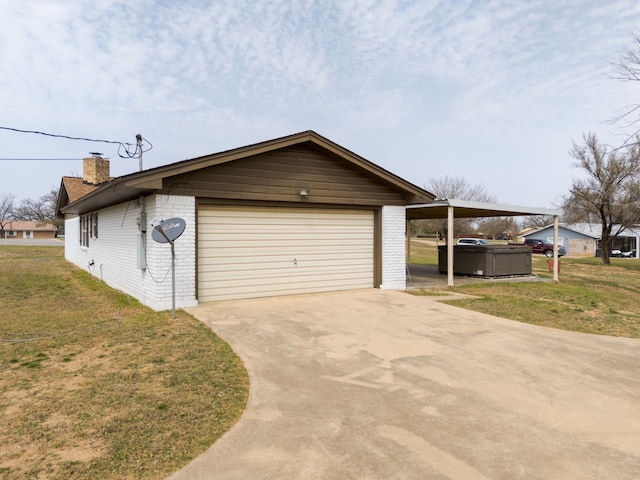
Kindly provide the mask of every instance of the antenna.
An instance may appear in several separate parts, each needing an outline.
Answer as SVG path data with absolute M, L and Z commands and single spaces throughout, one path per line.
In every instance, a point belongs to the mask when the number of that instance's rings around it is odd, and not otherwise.
M 143 169 L 142 157 L 143 153 L 142 144 L 142 138 L 141 134 L 136 134 L 136 139 L 137 149 L 139 152 L 139 171 L 142 171 Z

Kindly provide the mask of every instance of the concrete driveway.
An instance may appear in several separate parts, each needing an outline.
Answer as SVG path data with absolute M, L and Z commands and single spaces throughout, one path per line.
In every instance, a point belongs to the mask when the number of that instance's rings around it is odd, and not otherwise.
M 250 374 L 251 392 L 247 410 L 235 427 L 192 463 L 172 476 L 171 480 L 226 479 L 449 479 L 453 480 L 514 479 L 640 479 L 640 341 L 572 333 L 522 324 L 437 303 L 434 298 L 413 296 L 403 292 L 372 290 L 212 303 L 189 310 L 229 343 L 245 362 Z

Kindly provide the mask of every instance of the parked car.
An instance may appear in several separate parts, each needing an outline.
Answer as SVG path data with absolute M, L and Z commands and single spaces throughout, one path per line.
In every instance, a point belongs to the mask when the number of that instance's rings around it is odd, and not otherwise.
M 490 242 L 487 241 L 483 239 L 473 238 L 459 238 L 457 242 L 458 245 L 490 245 Z
M 532 253 L 543 254 L 548 257 L 553 257 L 553 244 L 538 239 L 526 238 L 524 245 L 532 248 Z M 563 245 L 558 245 L 558 257 L 566 255 L 566 250 Z
M 622 251 L 619 249 L 612 249 L 610 253 L 610 257 L 631 258 L 635 258 L 636 253 L 634 250 L 626 251 Z

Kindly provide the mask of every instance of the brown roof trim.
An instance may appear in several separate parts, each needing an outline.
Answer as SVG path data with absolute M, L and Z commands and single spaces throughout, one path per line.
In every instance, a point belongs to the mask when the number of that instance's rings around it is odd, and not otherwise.
M 155 190 L 162 188 L 162 180 L 167 177 L 186 173 L 291 146 L 309 142 L 347 161 L 352 165 L 363 170 L 402 191 L 416 200 L 408 203 L 427 203 L 436 198 L 433 194 L 397 176 L 311 130 L 213 154 L 194 158 L 119 177 L 104 185 L 100 186 L 77 200 L 72 200 L 59 210 L 64 213 L 82 213 L 132 199 L 140 195 L 151 193 Z

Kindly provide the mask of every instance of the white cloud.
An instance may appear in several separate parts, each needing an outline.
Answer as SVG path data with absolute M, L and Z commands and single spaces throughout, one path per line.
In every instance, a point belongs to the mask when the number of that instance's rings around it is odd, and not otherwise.
M 131 139 L 141 131 L 156 147 L 147 156 L 151 166 L 312 128 L 421 185 L 432 172 L 443 171 L 492 181 L 478 165 L 500 165 L 502 173 L 513 167 L 514 157 L 527 166 L 540 157 L 569 164 L 566 151 L 582 131 L 602 128 L 603 134 L 616 138 L 605 121 L 637 97 L 634 86 L 610 80 L 606 74 L 622 48 L 633 46 L 631 34 L 640 22 L 640 5 L 632 0 L 614 0 L 604 5 L 594 0 L 524 2 L 496 0 L 482 2 L 437 0 L 274 0 L 267 2 L 236 0 L 166 2 L 159 0 L 62 0 L 32 1 L 4 0 L 0 28 L 0 88 L 7 93 L 0 98 L 0 125 L 84 136 Z M 23 154 L 43 156 L 41 149 L 82 157 L 90 145 L 52 142 L 0 132 L 4 156 Z M 544 189 L 551 198 L 566 189 L 569 176 L 563 165 L 561 178 L 512 189 L 508 201 L 523 203 Z M 59 182 L 48 178 L 21 186 L 24 196 L 35 196 L 32 186 Z M 0 191 L 10 187 L 20 194 L 14 183 L 0 183 Z M 520 173 L 508 177 L 520 183 Z M 0 178 L 7 166 L 0 162 Z

